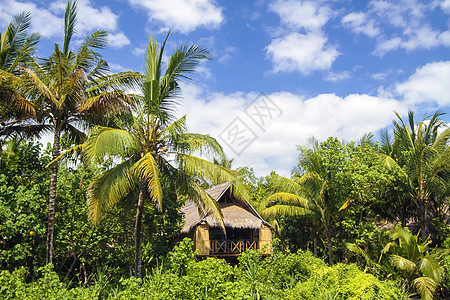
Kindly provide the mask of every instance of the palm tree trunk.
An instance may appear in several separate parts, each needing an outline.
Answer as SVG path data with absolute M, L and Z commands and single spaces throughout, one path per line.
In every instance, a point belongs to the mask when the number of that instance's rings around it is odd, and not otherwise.
M 136 215 L 135 232 L 135 278 L 141 278 L 142 265 L 141 248 L 141 227 L 144 202 L 145 194 L 145 184 L 142 180 L 140 183 L 140 188 L 138 202 Z
M 329 261 L 329 265 L 332 266 L 333 264 L 333 254 L 332 241 L 331 228 L 328 226 L 326 226 L 326 233 L 327 243 L 328 251 Z
M 425 189 L 424 184 L 425 186 L 425 180 L 421 179 L 419 183 L 419 218 L 421 234 L 421 238 L 424 240 L 427 238 L 428 234 L 426 223 L 427 223 L 426 217 L 427 213 L 427 204 L 428 200 L 425 195 Z
M 48 215 L 48 227 L 47 231 L 46 252 L 46 263 L 53 263 L 53 242 L 54 238 L 55 216 L 55 198 L 56 200 L 57 183 L 58 165 L 56 162 L 51 168 L 50 190 L 49 192 Z M 61 129 L 58 122 L 55 127 L 53 148 L 52 159 L 56 159 L 59 155 L 60 149 L 60 141 Z

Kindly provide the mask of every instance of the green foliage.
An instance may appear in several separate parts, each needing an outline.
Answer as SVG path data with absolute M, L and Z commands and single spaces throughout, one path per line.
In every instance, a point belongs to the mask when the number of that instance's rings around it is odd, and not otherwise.
M 354 265 L 337 264 L 331 267 L 326 267 L 312 270 L 310 277 L 306 282 L 298 283 L 287 295 L 286 299 L 376 299 L 400 299 L 400 290 L 393 285 L 388 283 L 383 283 L 376 279 L 373 275 L 362 272 Z
M 330 268 L 320 259 L 314 258 L 310 252 L 300 252 L 296 254 L 287 254 L 277 253 L 264 259 L 255 251 L 248 251 L 239 260 L 239 264 L 234 267 L 222 259 L 210 258 L 199 261 L 194 261 L 190 240 L 184 240 L 169 254 L 167 267 L 160 264 L 143 278 L 123 278 L 116 282 L 110 280 L 108 267 L 97 269 L 97 275 L 91 278 L 95 281 L 92 285 L 71 287 L 61 281 L 50 264 L 38 270 L 39 278 L 29 284 L 25 282 L 26 269 L 21 268 L 13 272 L 3 271 L 0 275 L 0 297 L 6 299 L 165 299 L 326 299 L 401 299 L 402 295 L 401 290 L 390 283 L 380 281 L 373 276 L 361 271 L 354 265 L 338 264 Z M 180 273 L 181 264 L 186 268 Z
M 179 244 L 174 247 L 173 251 L 170 251 L 167 256 L 169 264 L 171 268 L 178 276 L 185 275 L 186 271 L 190 264 L 195 262 L 195 256 L 192 249 L 194 244 L 193 241 L 188 238 L 184 238 Z
M 48 159 L 40 154 L 40 145 L 29 142 L 21 142 L 15 141 L 10 153 L 2 152 L 0 163 L 0 257 L 0 267 L 11 271 L 21 265 L 33 269 L 35 264 L 41 263 L 39 257 L 44 249 L 42 244 L 45 240 L 46 198 L 48 191 L 47 171 L 43 168 Z

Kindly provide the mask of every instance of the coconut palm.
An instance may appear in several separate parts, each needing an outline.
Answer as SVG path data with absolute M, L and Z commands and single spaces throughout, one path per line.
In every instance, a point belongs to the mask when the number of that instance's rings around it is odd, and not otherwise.
M 28 36 L 27 31 L 31 23 L 31 18 L 30 13 L 22 13 L 15 16 L 3 33 L 0 33 L 0 131 L 0 138 L 7 138 L 11 136 L 18 135 L 22 137 L 29 137 L 37 134 L 46 128 L 38 124 L 31 124 L 25 121 L 36 116 L 35 108 L 33 104 L 21 94 L 14 92 L 17 88 L 18 81 L 14 75 L 18 75 L 19 66 L 27 65 L 34 53 L 35 47 L 41 37 L 36 32 Z
M 310 219 L 312 226 L 312 233 L 315 257 L 317 254 L 317 231 L 319 226 L 323 226 L 327 243 L 329 262 L 331 266 L 333 263 L 332 228 L 335 217 L 339 209 L 336 202 L 330 195 L 329 180 L 329 173 L 320 152 L 320 146 L 317 140 L 312 140 L 312 148 L 299 147 L 300 152 L 299 161 L 299 166 L 306 172 L 302 175 L 295 173 L 292 179 L 285 178 L 280 176 L 274 176 L 272 186 L 277 192 L 267 198 L 266 202 L 269 206 L 261 212 L 262 215 L 269 216 L 283 215 L 294 216 L 304 216 Z
M 107 64 L 95 50 L 107 46 L 107 31 L 97 31 L 87 36 L 75 52 L 69 49 L 74 32 L 77 12 L 76 2 L 69 1 L 65 12 L 64 35 L 63 48 L 55 44 L 53 54 L 48 58 L 42 59 L 38 62 L 31 60 L 28 66 L 18 66 L 18 75 L 9 79 L 16 81 L 16 93 L 20 94 L 33 101 L 38 108 L 37 117 L 40 122 L 51 127 L 53 131 L 53 160 L 60 155 L 60 142 L 61 134 L 65 132 L 77 143 L 86 139 L 82 129 L 102 122 L 109 117 L 129 107 L 132 102 L 132 97 L 124 95 L 122 90 L 127 87 L 134 87 L 141 77 L 138 73 L 126 72 L 111 74 Z M 58 169 L 58 163 L 54 163 L 51 168 L 47 240 L 47 252 L 46 260 L 49 264 L 53 259 L 53 246 L 55 205 Z
M 432 116 L 425 116 L 421 122 L 416 123 L 414 119 L 414 112 L 410 111 L 408 115 L 408 125 L 397 112 L 398 121 L 394 121 L 394 129 L 395 139 L 391 146 L 386 142 L 384 147 L 388 155 L 386 158 L 387 165 L 391 166 L 395 165 L 404 167 L 407 174 L 410 188 L 410 194 L 418 210 L 418 217 L 422 235 L 423 238 L 427 237 L 428 233 L 427 223 L 431 200 L 445 192 L 450 170 L 450 150 L 448 146 L 448 142 L 450 138 L 450 129 L 445 129 L 445 122 L 441 119 L 442 113 L 437 112 Z
M 222 220 L 222 215 L 218 203 L 202 189 L 199 182 L 218 180 L 224 181 L 235 180 L 236 172 L 215 164 L 194 154 L 212 155 L 220 160 L 225 157 L 221 147 L 216 140 L 208 135 L 196 134 L 187 132 L 185 116 L 177 119 L 174 115 L 174 108 L 180 92 L 179 80 L 187 78 L 201 61 L 210 57 L 206 49 L 195 45 L 178 47 L 170 57 L 164 73 L 162 61 L 164 49 L 168 34 L 161 46 L 150 36 L 146 55 L 144 81 L 141 86 L 143 101 L 138 105 L 133 113 L 127 115 L 127 122 L 123 122 L 116 128 L 98 126 L 91 131 L 87 140 L 82 146 L 71 149 L 67 153 L 81 148 L 86 164 L 93 165 L 102 162 L 109 157 L 115 158 L 117 163 L 94 179 L 89 187 L 88 196 L 89 219 L 95 224 L 99 223 L 112 206 L 136 188 L 139 190 L 137 205 L 135 228 L 135 277 L 141 277 L 141 222 L 145 199 L 149 198 L 161 211 L 163 207 L 163 191 L 160 183 L 164 177 L 170 180 L 175 187 L 178 195 L 188 196 L 198 204 L 201 210 L 212 213 L 217 219 Z
M 265 208 L 260 211 L 261 215 L 270 219 L 272 219 L 272 224 L 276 229 L 280 229 L 278 221 L 275 219 L 279 216 L 287 216 L 294 217 L 301 216 L 310 219 L 312 224 L 311 232 L 313 241 L 313 251 L 316 258 L 317 256 L 317 227 L 318 223 L 317 216 L 314 212 L 311 201 L 301 196 L 306 194 L 305 188 L 300 183 L 302 179 L 297 177 L 291 179 L 276 175 L 272 175 L 270 180 L 271 184 L 269 189 L 273 191 L 278 191 L 268 196 L 264 202 Z

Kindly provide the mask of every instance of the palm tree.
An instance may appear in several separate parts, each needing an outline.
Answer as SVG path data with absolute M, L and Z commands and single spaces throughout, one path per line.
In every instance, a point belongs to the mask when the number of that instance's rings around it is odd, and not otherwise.
M 421 296 L 421 300 L 432 300 L 434 292 L 437 287 L 444 277 L 444 268 L 439 264 L 442 262 L 444 255 L 449 254 L 448 250 L 443 251 L 435 250 L 431 252 L 427 251 L 427 246 L 430 242 L 426 240 L 420 243 L 419 234 L 413 236 L 408 229 L 400 226 L 396 226 L 391 233 L 391 238 L 393 241 L 388 243 L 383 249 L 380 258 L 380 262 L 384 254 L 389 254 L 389 259 L 393 267 L 402 272 L 401 276 L 407 280 Z
M 316 139 L 312 139 L 312 148 L 299 147 L 300 152 L 298 166 L 305 172 L 303 175 L 295 174 L 291 180 L 280 176 L 276 177 L 273 186 L 278 192 L 268 197 L 266 201 L 270 206 L 260 213 L 266 216 L 273 216 L 281 214 L 292 216 L 304 216 L 311 219 L 314 250 L 315 257 L 317 254 L 317 231 L 319 226 L 323 226 L 327 243 L 329 262 L 331 266 L 333 262 L 332 228 L 337 214 L 339 210 L 336 199 L 331 196 L 330 185 L 331 173 L 324 161 L 321 151 L 321 146 Z
M 223 220 L 219 204 L 201 188 L 200 182 L 219 180 L 224 181 L 233 180 L 237 177 L 235 172 L 196 156 L 194 154 L 209 154 L 221 160 L 225 157 L 221 147 L 216 140 L 208 135 L 196 134 L 187 132 L 185 115 L 177 120 L 172 112 L 176 104 L 176 99 L 180 92 L 179 79 L 189 79 L 189 75 L 202 60 L 209 58 L 209 53 L 203 48 L 193 45 L 189 47 L 185 45 L 179 46 L 170 57 L 164 75 L 162 67 L 163 52 L 169 33 L 161 46 L 150 36 L 146 55 L 144 81 L 141 86 L 143 101 L 138 105 L 133 113 L 127 115 L 127 121 L 114 128 L 97 126 L 91 131 L 86 142 L 77 149 L 81 148 L 86 163 L 92 165 L 103 162 L 108 157 L 117 158 L 117 164 L 99 175 L 89 186 L 88 197 L 89 218 L 95 224 L 99 223 L 108 211 L 135 188 L 139 188 L 135 227 L 135 277 L 141 277 L 142 262 L 141 257 L 141 222 L 145 199 L 148 198 L 156 204 L 160 211 L 163 209 L 163 191 L 161 187 L 161 179 L 166 178 L 173 182 L 178 195 L 188 196 L 198 204 L 201 210 L 210 212 L 219 220 Z M 78 148 L 76 146 L 67 153 L 70 153 Z
M 395 139 L 393 144 L 395 148 L 391 147 L 390 153 L 393 157 L 387 156 L 388 165 L 397 165 L 405 168 L 408 178 L 410 189 L 410 194 L 418 209 L 418 217 L 421 230 L 422 238 L 427 237 L 428 233 L 427 223 L 430 203 L 433 198 L 445 192 L 450 168 L 450 150 L 448 146 L 448 142 L 450 138 L 450 129 L 444 129 L 446 123 L 441 119 L 442 113 L 437 112 L 432 116 L 425 116 L 421 122 L 416 123 L 414 119 L 414 112 L 410 111 L 408 115 L 408 124 L 406 124 L 397 112 L 398 121 L 394 121 L 394 127 Z
M 300 216 L 307 218 L 311 221 L 311 233 L 313 241 L 313 248 L 314 256 L 317 257 L 317 228 L 319 216 L 316 214 L 310 197 L 306 196 L 307 198 L 301 197 L 307 193 L 305 187 L 300 183 L 304 180 L 300 177 L 294 177 L 291 179 L 276 175 L 271 175 L 270 188 L 273 191 L 278 191 L 268 196 L 264 202 L 266 207 L 260 212 L 262 216 L 273 219 L 273 224 L 275 228 L 280 229 L 276 217 L 283 216 L 295 217 Z
M 31 23 L 31 18 L 30 13 L 22 13 L 15 16 L 3 33 L 0 33 L 0 131 L 0 138 L 6 138 L 16 135 L 20 135 L 23 137 L 28 137 L 39 134 L 39 132 L 45 129 L 45 126 L 23 122 L 29 119 L 35 117 L 36 113 L 34 106 L 31 102 L 22 95 L 13 91 L 16 90 L 19 83 L 14 75 L 18 75 L 19 66 L 27 65 L 31 60 L 40 37 L 36 32 L 28 36 L 27 31 Z
M 132 97 L 124 95 L 122 90 L 127 87 L 134 87 L 141 77 L 138 73 L 126 72 L 111 74 L 107 64 L 94 49 L 104 48 L 107 44 L 107 31 L 97 31 L 86 37 L 75 52 L 70 49 L 70 44 L 74 31 L 76 21 L 77 9 L 76 2 L 69 1 L 65 10 L 64 40 L 62 50 L 57 43 L 50 58 L 41 59 L 39 63 L 33 60 L 26 66 L 18 66 L 19 74 L 13 79 L 17 81 L 16 92 L 33 101 L 38 108 L 37 119 L 43 124 L 50 126 L 53 131 L 53 149 L 52 156 L 54 160 L 60 155 L 60 142 L 61 134 L 66 132 L 77 144 L 85 139 L 85 135 L 79 128 L 88 128 L 129 107 L 132 101 Z M 53 244 L 56 190 L 57 186 L 58 163 L 54 163 L 51 167 L 47 240 L 47 252 L 46 261 L 50 264 L 53 260 Z

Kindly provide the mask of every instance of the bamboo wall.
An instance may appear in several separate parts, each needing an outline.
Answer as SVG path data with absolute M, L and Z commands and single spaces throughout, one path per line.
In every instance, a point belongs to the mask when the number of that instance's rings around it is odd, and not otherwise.
M 267 225 L 263 224 L 262 225 L 259 231 L 259 250 L 260 248 L 262 254 L 270 254 L 271 252 L 271 231 L 269 227 Z
M 195 248 L 199 250 L 198 255 L 209 255 L 210 251 L 209 227 L 209 226 L 206 222 L 203 222 L 196 227 L 195 238 Z

